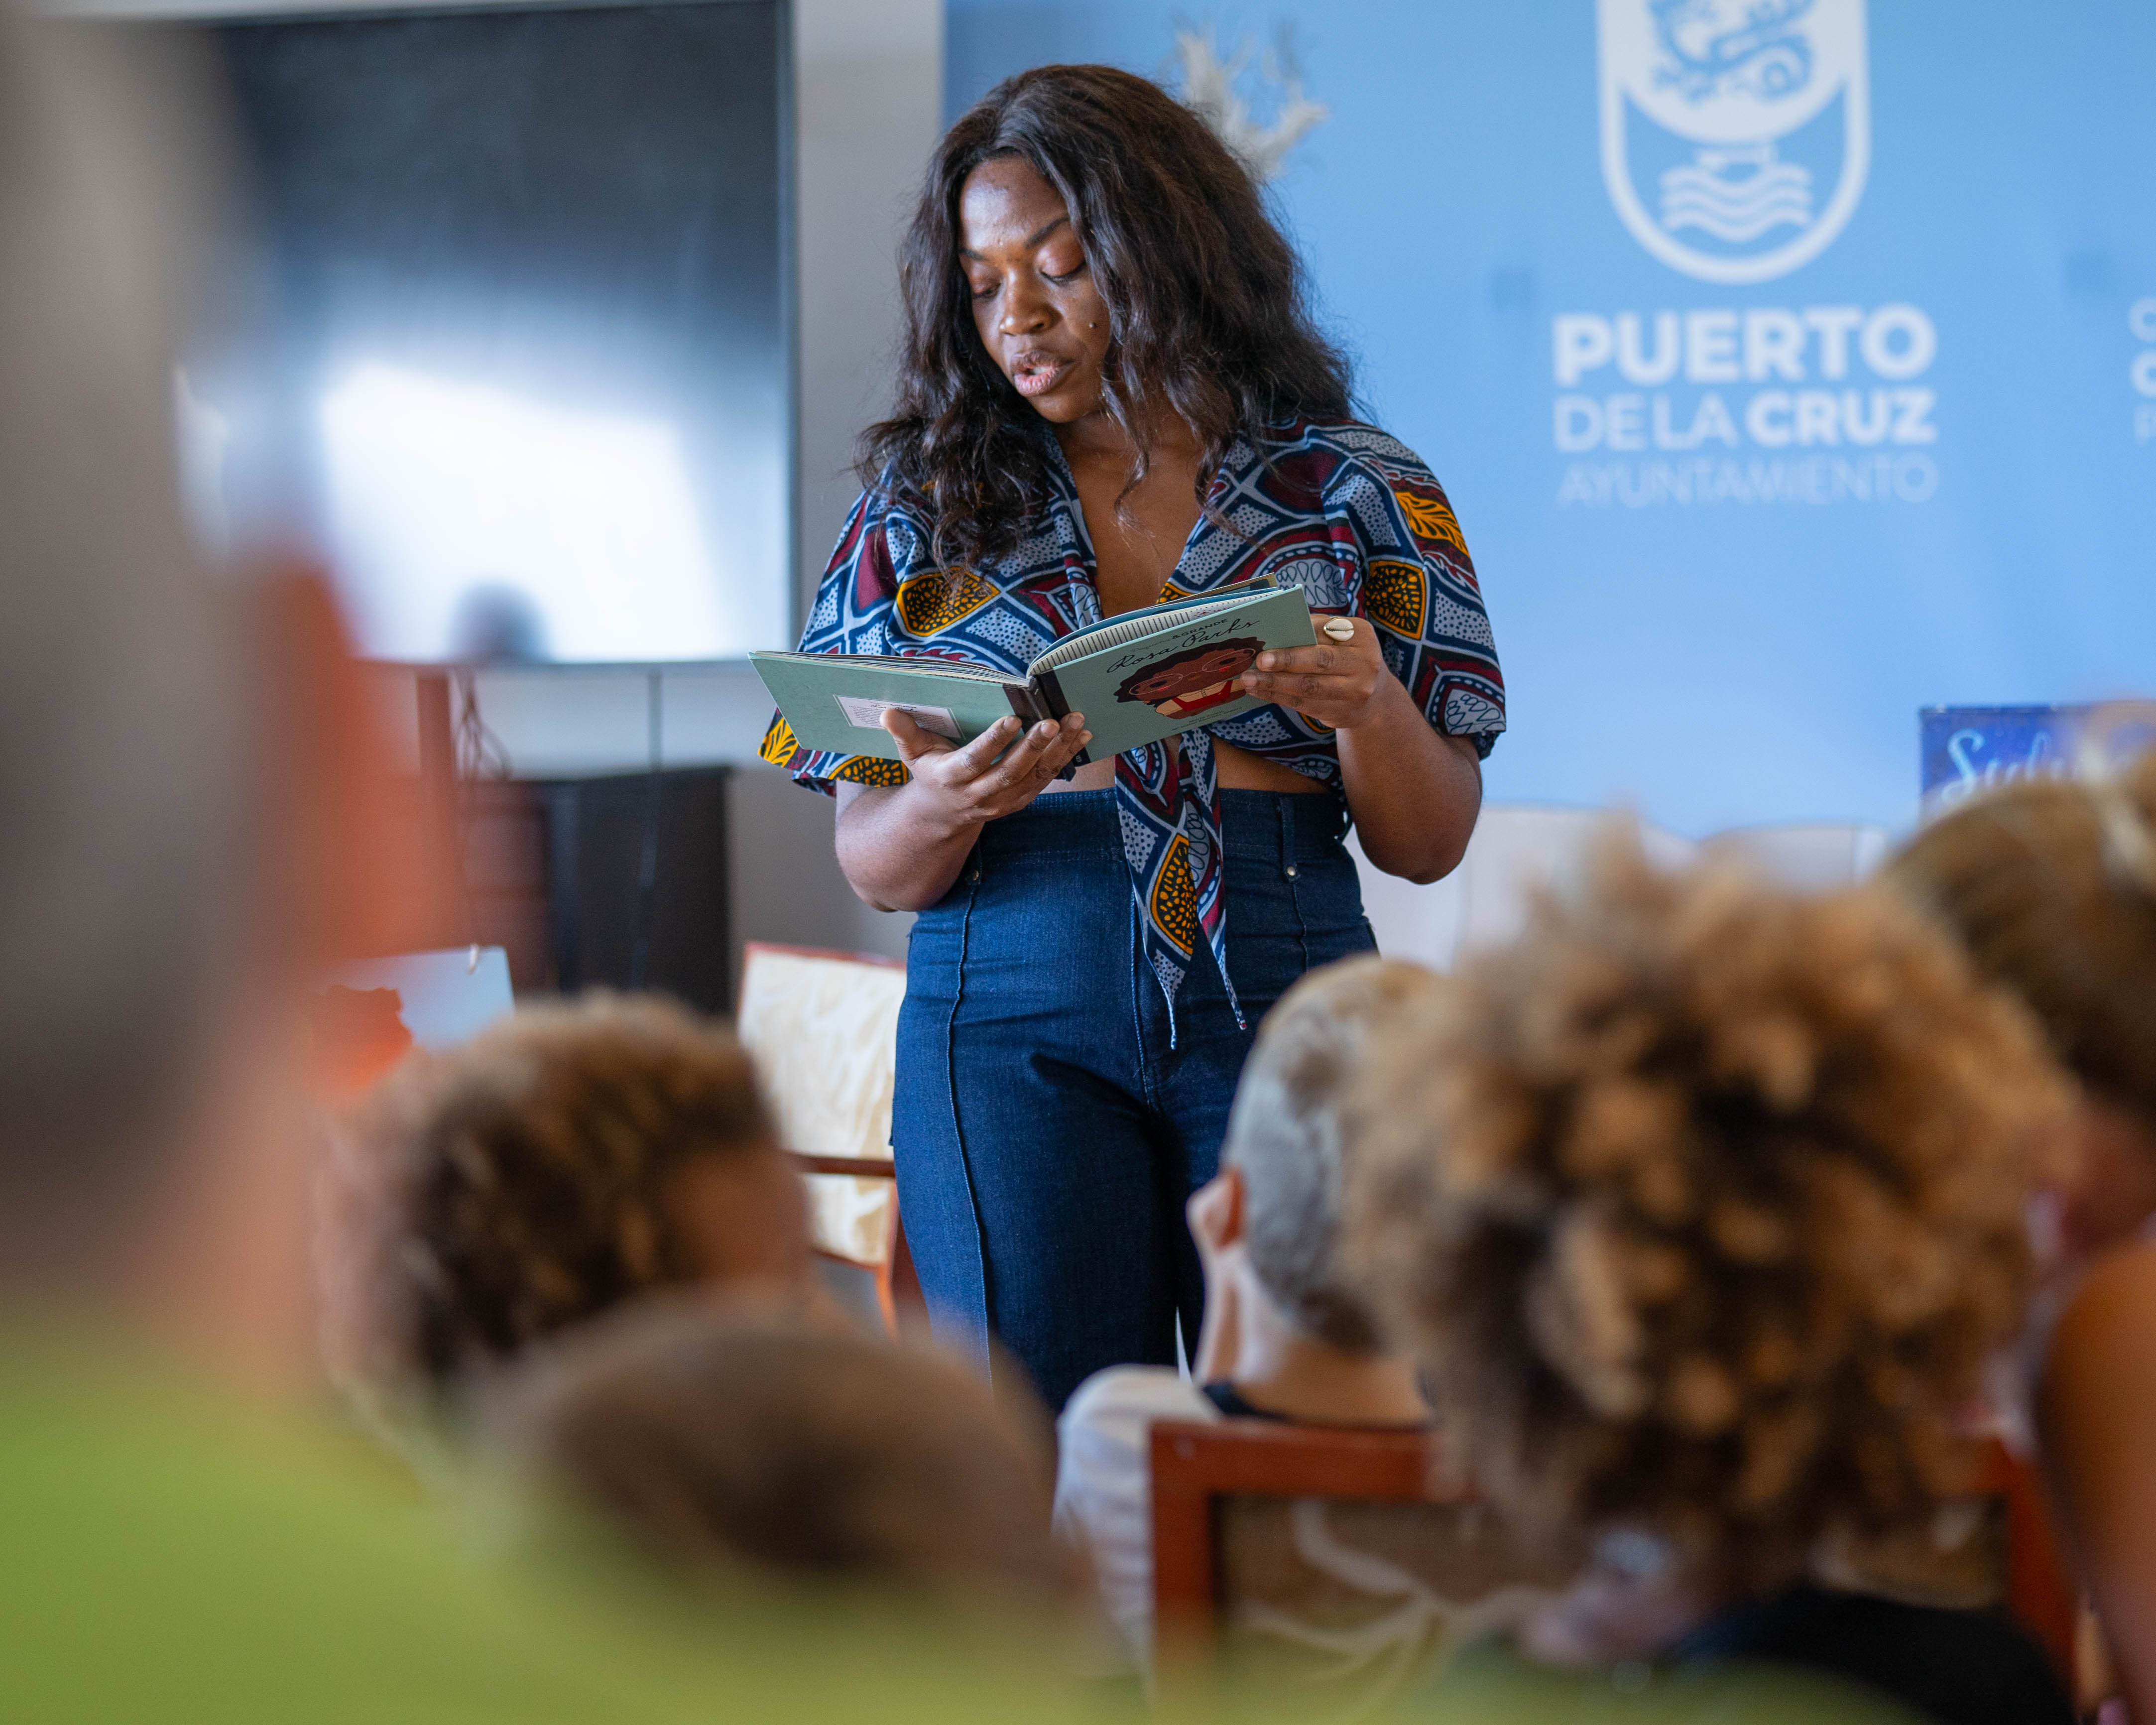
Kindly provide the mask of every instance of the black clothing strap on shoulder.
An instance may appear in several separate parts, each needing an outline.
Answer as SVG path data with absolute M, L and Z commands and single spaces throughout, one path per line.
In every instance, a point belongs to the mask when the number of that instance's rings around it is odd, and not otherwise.
M 1229 1381 L 1222 1380 L 1202 1385 L 1202 1392 L 1225 1417 L 1264 1420 L 1278 1423 L 1291 1423 L 1286 1415 L 1260 1408 L 1246 1401 Z
M 1728 1658 L 1765 1660 L 1806 1667 L 1863 1684 L 1944 1725 L 2070 1725 L 2075 1712 L 2042 1651 L 2020 1626 L 2000 1611 L 1919 1605 L 1865 1594 L 1801 1584 L 1765 1599 L 1746 1602 L 1712 1617 L 1671 1651 L 1679 1663 Z
M 1258 1407 L 1244 1398 L 1230 1381 L 1222 1380 L 1201 1385 L 1202 1392 L 1225 1417 L 1260 1420 L 1279 1424 L 1299 1425 L 1316 1430 L 1383 1432 L 1414 1432 L 1430 1430 L 1433 1421 L 1318 1421 L 1297 1419 L 1292 1415 Z

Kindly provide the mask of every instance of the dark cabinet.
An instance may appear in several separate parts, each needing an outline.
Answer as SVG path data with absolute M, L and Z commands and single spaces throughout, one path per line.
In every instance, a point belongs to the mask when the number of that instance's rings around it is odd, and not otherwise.
M 462 864 L 474 939 L 506 947 L 518 993 L 571 992 L 595 986 L 656 989 L 709 1012 L 730 1013 L 727 842 L 729 768 L 715 767 L 556 780 L 477 781 L 463 784 Z

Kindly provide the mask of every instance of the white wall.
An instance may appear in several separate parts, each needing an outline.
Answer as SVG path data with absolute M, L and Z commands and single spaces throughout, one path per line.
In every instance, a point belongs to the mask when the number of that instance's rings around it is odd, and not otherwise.
M 808 599 L 857 488 L 850 471 L 853 442 L 860 428 L 887 409 L 891 357 L 899 331 L 894 254 L 942 125 L 943 0 L 793 0 L 797 84 L 799 394 L 798 515 L 801 594 Z

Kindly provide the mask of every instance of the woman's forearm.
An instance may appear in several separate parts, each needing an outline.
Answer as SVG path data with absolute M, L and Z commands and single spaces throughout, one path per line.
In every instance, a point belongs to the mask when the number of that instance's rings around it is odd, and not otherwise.
M 875 908 L 889 911 L 921 911 L 937 902 L 955 882 L 978 834 L 978 827 L 937 819 L 919 798 L 908 795 L 913 786 L 870 788 L 842 783 L 838 788 L 835 846 L 839 865 L 856 895 Z
M 1481 770 L 1471 742 L 1435 732 L 1402 685 L 1388 679 L 1390 690 L 1371 721 L 1337 733 L 1343 784 L 1362 850 L 1383 872 L 1425 884 L 1440 879 L 1458 865 L 1472 834 L 1481 801 Z

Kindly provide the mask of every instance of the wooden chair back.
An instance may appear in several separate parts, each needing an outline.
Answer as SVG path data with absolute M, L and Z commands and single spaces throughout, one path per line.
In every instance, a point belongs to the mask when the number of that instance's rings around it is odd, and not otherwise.
M 1439 1530 L 1474 1509 L 1466 1495 L 1434 1489 L 1434 1439 L 1424 1434 L 1313 1428 L 1233 1419 L 1218 1423 L 1161 1423 L 1151 1430 L 1151 1455 L 1157 1656 L 1165 1681 L 1186 1680 L 1216 1658 L 1224 1645 L 1242 1584 L 1236 1570 L 1233 1506 L 1237 1500 L 1291 1499 L 1394 1506 L 1420 1515 Z M 2030 1471 L 1995 1441 L 1988 1441 L 1976 1458 L 1969 1495 L 1996 1499 L 2004 1514 L 2003 1606 L 2046 1650 L 2070 1687 L 2074 1679 L 2078 1595 L 2052 1532 L 2041 1486 Z M 1529 1553 L 1505 1549 L 1501 1533 L 1465 1571 L 1430 1576 L 1447 1605 L 1468 1608 L 1501 1589 L 1558 1586 L 1563 1579 L 1541 1567 Z
M 1187 1647 L 1209 1649 L 1216 1636 L 1222 1590 L 1216 1517 L 1219 1500 L 1229 1497 L 1342 1498 L 1390 1502 L 1411 1502 L 1428 1495 L 1431 1460 L 1430 1439 L 1421 1434 L 1312 1428 L 1248 1420 L 1217 1423 L 1160 1422 L 1150 1430 L 1155 1607 L 1158 1633 Z
M 1267 1421 L 1232 1420 L 1217 1423 L 1160 1423 L 1151 1430 L 1157 1675 L 1169 1688 L 1204 1682 L 1230 1645 L 1273 1680 L 1324 1688 L 1328 1708 L 1378 1707 L 1445 1645 L 1497 1624 L 1563 1579 L 1467 1497 L 1433 1488 L 1434 1439 L 1425 1433 L 1294 1426 Z

